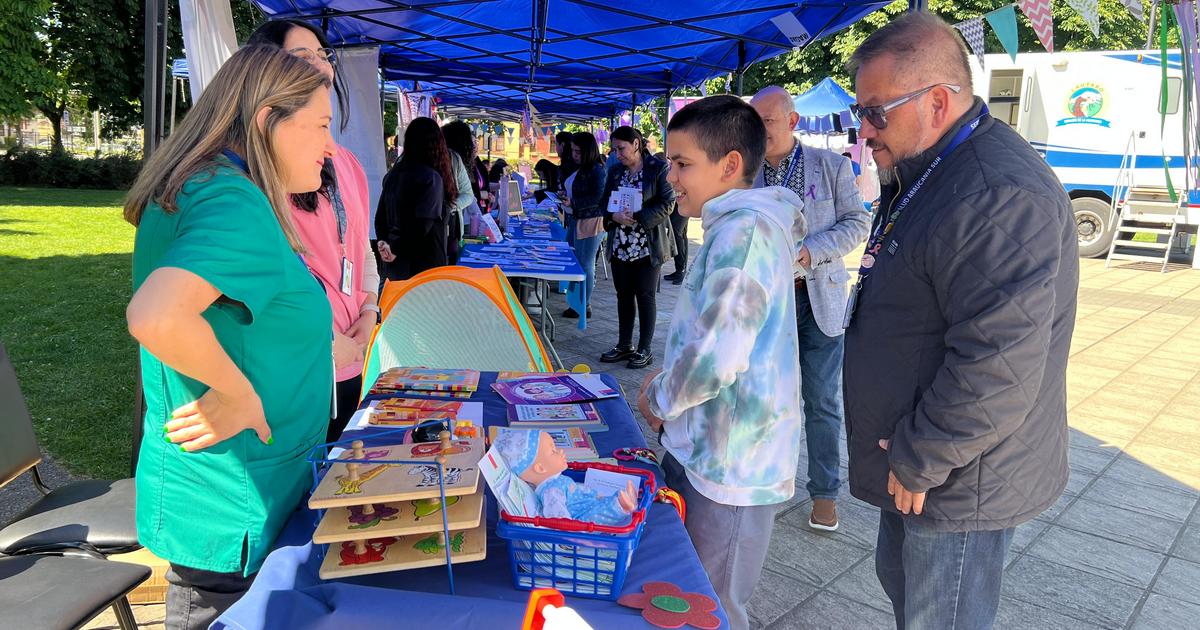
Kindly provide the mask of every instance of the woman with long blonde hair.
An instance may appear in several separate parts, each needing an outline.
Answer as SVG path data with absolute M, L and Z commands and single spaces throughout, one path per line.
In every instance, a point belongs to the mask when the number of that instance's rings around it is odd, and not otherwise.
M 147 408 L 137 474 L 137 522 L 140 543 L 170 562 L 166 624 L 168 628 L 203 628 L 244 593 L 290 513 L 299 505 L 311 479 L 305 455 L 323 441 L 327 429 L 333 382 L 330 306 L 323 291 L 302 262 L 303 246 L 290 220 L 289 195 L 318 190 L 325 159 L 333 155 L 329 79 L 303 60 L 272 47 L 247 47 L 236 52 L 222 67 L 177 130 L 146 163 L 125 204 L 125 217 L 137 227 L 133 258 L 134 294 L 127 308 L 128 329 L 141 345 L 142 387 Z

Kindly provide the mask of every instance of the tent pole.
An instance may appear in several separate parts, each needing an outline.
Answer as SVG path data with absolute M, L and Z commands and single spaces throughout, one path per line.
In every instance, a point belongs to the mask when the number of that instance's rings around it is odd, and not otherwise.
M 909 12 L 926 11 L 927 9 L 927 0 L 909 0 Z
M 147 160 L 157 147 L 161 139 L 161 112 L 160 107 L 162 82 L 157 78 L 162 64 L 160 40 L 163 23 L 162 23 L 166 0 L 145 0 L 144 42 L 143 107 L 143 158 Z
M 660 121 L 662 126 L 662 151 L 666 156 L 667 146 L 667 130 L 668 120 L 670 116 L 670 110 L 672 95 L 672 89 L 668 86 L 664 96 L 664 110 L 663 115 Z M 669 85 L 671 81 L 671 72 L 669 69 L 665 71 L 665 77 Z
M 745 70 L 745 57 L 746 53 L 744 40 L 738 40 L 738 47 L 737 82 L 736 90 L 739 97 L 744 95 L 743 92 L 743 78 Z

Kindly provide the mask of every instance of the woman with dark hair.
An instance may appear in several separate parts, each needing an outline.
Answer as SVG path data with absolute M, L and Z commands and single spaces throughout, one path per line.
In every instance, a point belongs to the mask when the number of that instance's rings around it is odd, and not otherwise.
M 610 143 L 619 161 L 608 173 L 600 207 L 607 210 L 610 197 L 623 188 L 632 188 L 641 198 L 641 210 L 624 210 L 605 215 L 605 227 L 608 231 L 607 255 L 610 260 L 618 302 L 619 338 L 616 346 L 601 356 L 600 360 L 607 363 L 628 359 L 627 367 L 634 369 L 644 368 L 653 362 L 652 344 L 656 319 L 656 295 L 659 271 L 664 261 L 674 255 L 675 249 L 668 219 L 675 205 L 675 192 L 667 181 L 667 163 L 649 154 L 643 134 L 629 126 L 621 126 L 612 133 Z M 639 341 L 636 350 L 632 344 L 633 321 L 636 314 L 639 322 Z
M 378 249 L 389 279 L 406 280 L 426 269 L 447 265 L 447 243 L 451 204 L 458 193 L 452 169 L 450 155 L 441 131 L 436 122 L 428 117 L 418 117 L 409 124 L 404 135 L 404 151 L 395 165 L 385 177 L 375 219 Z
M 473 192 L 472 183 L 465 164 L 469 164 L 469 157 L 464 157 L 465 152 L 474 153 L 473 143 L 468 141 L 464 147 L 462 130 L 454 125 L 467 126 L 463 123 L 456 121 L 442 126 L 442 134 L 448 149 L 457 194 L 450 203 L 451 211 L 447 252 L 448 264 L 455 265 L 458 261 L 460 243 L 464 233 L 464 228 L 472 212 L 471 207 L 475 205 L 474 212 L 478 211 Z M 455 136 L 455 142 L 451 143 L 447 134 L 448 129 L 451 136 Z M 469 128 L 466 128 L 467 139 L 470 139 Z
M 505 175 L 509 174 L 510 170 L 506 161 L 502 158 L 497 158 L 492 164 L 489 171 L 489 183 L 498 183 Z
M 544 158 L 537 161 L 534 166 L 534 172 L 538 174 L 541 184 L 541 189 L 545 191 L 556 192 L 559 190 L 559 167 L 552 162 Z
M 595 280 L 595 262 L 598 248 L 604 232 L 604 208 L 600 203 L 605 191 L 606 175 L 595 137 L 589 132 L 575 132 L 571 138 L 570 147 L 572 162 L 576 168 L 564 184 L 568 197 L 565 203 L 571 207 L 575 225 L 572 246 L 586 274 L 583 304 L 587 305 L 587 316 L 591 317 L 590 300 Z M 562 315 L 569 318 L 579 317 L 573 308 L 568 308 Z
M 481 191 L 486 190 L 487 184 L 486 169 L 480 172 L 475 140 L 469 126 L 465 122 L 456 120 L 446 124 L 441 128 L 448 148 L 453 154 L 457 155 L 468 172 L 470 188 L 477 201 L 482 202 Z
M 333 313 L 334 360 L 336 371 L 336 416 L 330 422 L 326 437 L 329 442 L 338 438 L 358 406 L 365 349 L 379 317 L 378 297 L 379 273 L 369 240 L 369 195 L 366 173 L 352 152 L 339 146 L 334 156 L 326 160 L 322 169 L 322 186 L 318 191 L 290 195 L 291 219 L 305 249 L 304 262 L 314 276 L 320 280 Z M 347 107 L 344 88 L 335 70 L 336 57 L 323 33 L 313 25 L 302 21 L 282 20 L 263 23 L 249 38 L 248 44 L 280 48 L 308 62 L 332 82 L 341 114 L 340 127 L 345 128 Z

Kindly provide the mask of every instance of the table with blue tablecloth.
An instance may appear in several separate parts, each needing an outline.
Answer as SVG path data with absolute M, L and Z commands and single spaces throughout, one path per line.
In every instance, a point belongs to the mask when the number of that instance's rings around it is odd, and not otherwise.
M 569 246 L 565 243 L 566 229 L 556 221 L 535 221 L 512 219 L 508 226 L 507 240 L 497 244 L 470 244 L 463 248 L 458 264 L 465 267 L 478 268 L 498 267 L 508 278 L 532 280 L 533 294 L 540 310 L 539 325 L 543 339 L 558 361 L 558 355 L 554 345 L 556 324 L 549 310 L 550 283 L 579 283 L 568 291 L 567 303 L 579 313 L 579 328 L 586 328 L 586 308 L 581 308 L 583 300 L 583 282 L 586 278 L 585 271 Z M 527 228 L 532 225 L 538 225 L 544 234 L 548 228 L 549 237 L 530 237 Z M 537 256 L 530 249 L 540 250 Z
M 486 561 L 453 565 L 455 595 L 450 595 L 446 566 L 381 574 L 323 582 L 317 577 L 324 547 L 311 542 L 318 514 L 303 507 L 292 515 L 246 596 L 219 618 L 212 628 L 345 628 L 349 627 L 490 628 L 497 630 L 520 627 L 529 593 L 513 588 L 506 541 L 495 535 L 496 503 L 489 490 L 487 503 L 488 541 Z M 657 581 L 673 582 L 686 592 L 697 592 L 717 599 L 674 506 L 656 502 L 650 506 L 642 538 L 630 565 L 622 594 L 640 592 L 642 583 Z M 594 403 L 610 430 L 591 434 L 602 457 L 621 447 L 646 446 L 628 403 L 621 397 Z M 637 610 L 622 607 L 611 601 L 568 596 L 567 603 L 596 629 L 648 627 Z M 484 425 L 506 425 L 506 403 L 490 388 L 497 374 L 484 372 L 474 401 L 484 402 Z M 373 442 L 371 437 L 394 429 L 370 428 L 347 431 L 342 438 Z M 651 469 L 660 485 L 663 477 L 656 467 L 625 461 L 622 465 Z M 608 385 L 619 390 L 619 383 L 610 375 L 602 375 Z M 719 609 L 715 612 L 726 628 L 724 612 Z M 394 432 L 383 441 L 397 441 Z

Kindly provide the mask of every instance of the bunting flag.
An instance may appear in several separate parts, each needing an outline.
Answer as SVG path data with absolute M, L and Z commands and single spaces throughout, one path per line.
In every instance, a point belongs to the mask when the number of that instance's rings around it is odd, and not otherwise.
M 1054 52 L 1053 31 L 1053 19 L 1051 11 L 1050 0 L 1018 0 L 1019 7 L 1029 18 L 1034 30 L 1045 49 L 1049 52 Z
M 982 69 L 985 63 L 984 55 L 985 53 L 984 38 L 985 32 L 982 18 L 974 18 L 959 23 L 955 25 L 965 39 L 973 53 L 977 56 Z
M 1075 9 L 1089 26 L 1095 36 L 1099 37 L 1099 13 L 1098 0 L 1067 0 L 1068 5 Z
M 1122 4 L 1128 9 L 1131 14 L 1139 20 L 1143 20 L 1144 16 L 1142 0 L 1122 0 Z
M 996 36 L 1011 59 L 1015 62 L 1019 45 L 1018 41 L 1017 26 L 1014 7 L 1010 4 L 993 11 L 984 16 Z

